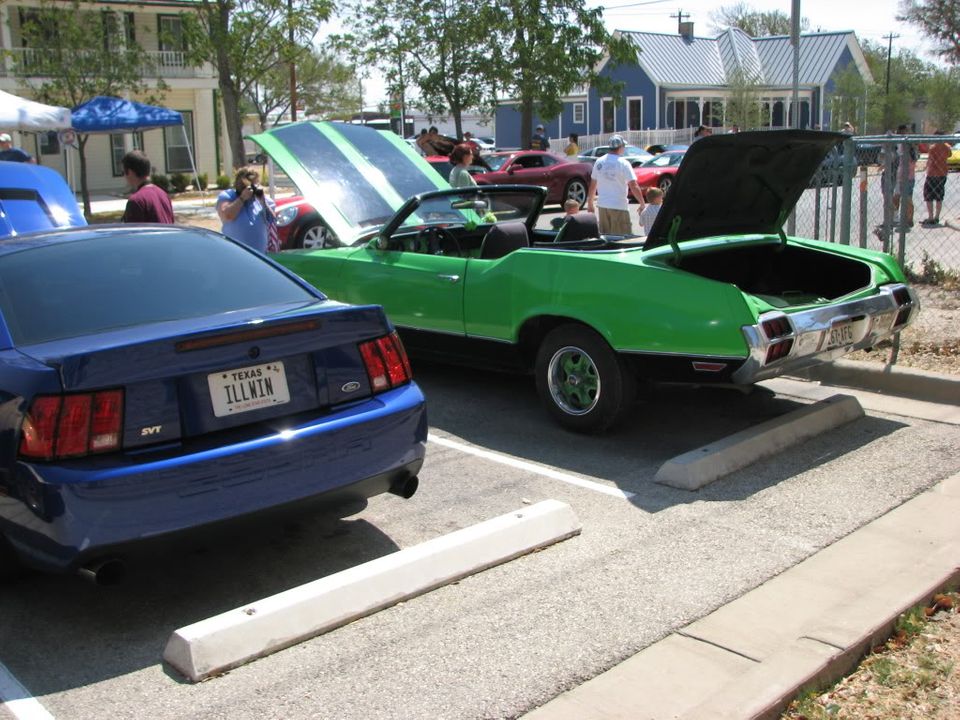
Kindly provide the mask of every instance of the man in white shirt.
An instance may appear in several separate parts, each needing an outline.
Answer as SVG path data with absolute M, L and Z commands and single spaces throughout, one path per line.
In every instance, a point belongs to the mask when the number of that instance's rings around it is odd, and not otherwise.
M 595 212 L 594 196 L 597 195 L 599 230 L 602 235 L 632 235 L 627 192 L 628 190 L 638 202 L 638 212 L 642 212 L 645 205 L 642 193 L 637 183 L 632 166 L 623 156 L 625 143 L 621 136 L 615 135 L 609 139 L 610 152 L 598 159 L 593 167 L 587 199 L 587 208 L 589 212 Z

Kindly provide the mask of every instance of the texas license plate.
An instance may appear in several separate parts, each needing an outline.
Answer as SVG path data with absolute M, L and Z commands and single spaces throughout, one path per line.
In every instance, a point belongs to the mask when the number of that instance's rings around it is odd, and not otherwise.
M 223 417 L 290 402 L 290 397 L 283 362 L 274 362 L 264 364 L 214 373 L 207 376 L 211 399 L 215 416 Z
M 828 332 L 827 340 L 825 349 L 830 349 L 852 345 L 855 341 L 855 321 L 843 321 L 833 325 Z

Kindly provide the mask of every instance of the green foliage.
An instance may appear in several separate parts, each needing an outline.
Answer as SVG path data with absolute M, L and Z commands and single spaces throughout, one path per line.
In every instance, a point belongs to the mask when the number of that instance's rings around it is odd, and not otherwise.
M 898 19 L 915 25 L 936 44 L 938 53 L 950 64 L 960 64 L 960 11 L 955 0 L 904 0 L 901 5 L 902 13 Z
M 955 67 L 948 69 L 935 68 L 925 84 L 925 91 L 928 111 L 931 119 L 936 127 L 948 133 L 952 131 L 960 121 L 960 68 Z
M 871 133 L 880 133 L 894 129 L 900 124 L 910 122 L 911 107 L 924 100 L 926 82 L 934 68 L 909 49 L 894 49 L 890 56 L 888 81 L 888 45 L 865 40 L 861 42 L 864 55 L 876 84 L 868 96 L 867 127 Z
M 727 28 L 734 27 L 741 29 L 751 37 L 761 37 L 791 34 L 791 16 L 780 10 L 766 11 L 757 10 L 746 3 L 740 2 L 735 5 L 725 6 L 710 12 L 711 29 L 718 33 Z M 801 32 L 809 28 L 809 20 L 801 17 L 800 24 Z
M 224 107 L 225 123 L 233 157 L 237 163 L 243 163 L 244 153 L 241 99 L 252 95 L 254 87 L 265 79 L 269 73 L 298 59 L 303 49 L 311 43 L 322 22 L 329 18 L 333 5 L 332 0 L 205 0 L 194 4 L 196 12 L 182 14 L 185 40 L 189 61 L 198 64 L 209 61 L 217 70 L 218 83 Z
M 868 96 L 868 89 L 854 63 L 850 63 L 847 67 L 833 75 L 834 82 L 833 91 L 827 101 L 831 110 L 831 130 L 839 130 L 844 122 L 849 121 L 857 127 L 862 128 L 866 125 L 866 103 Z
M 310 116 L 318 116 L 325 119 L 337 116 L 344 116 L 356 111 L 360 104 L 359 85 L 354 66 L 350 65 L 334 50 L 318 50 L 312 47 L 306 47 L 297 55 L 296 73 L 298 105 L 303 105 Z M 247 98 L 251 106 L 251 111 L 258 115 L 262 129 L 266 129 L 269 116 L 286 114 L 290 108 L 290 74 L 288 65 L 277 65 L 272 68 L 254 85 Z
M 230 178 L 224 174 L 220 174 L 217 178 L 216 185 L 217 189 L 222 190 L 226 189 L 230 187 L 232 183 Z
M 208 186 L 208 173 L 204 172 L 197 175 L 198 189 L 202 191 L 206 190 Z
M 727 122 L 732 125 L 736 125 L 742 130 L 760 127 L 764 124 L 763 109 L 760 99 L 762 85 L 757 78 L 739 69 L 730 76 L 730 92 L 727 103 Z
M 169 177 L 169 182 L 172 187 L 174 192 L 181 193 L 185 191 L 187 186 L 189 183 L 189 176 L 182 173 L 172 173 Z
M 169 192 L 171 185 L 170 178 L 164 174 L 156 173 L 151 176 L 151 182 L 166 192 Z

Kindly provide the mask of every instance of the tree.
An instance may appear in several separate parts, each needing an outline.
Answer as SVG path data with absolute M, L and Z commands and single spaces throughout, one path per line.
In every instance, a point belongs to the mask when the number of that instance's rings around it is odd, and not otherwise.
M 866 109 L 869 90 L 855 64 L 851 62 L 842 70 L 833 76 L 833 88 L 828 100 L 831 111 L 831 125 L 829 129 L 839 130 L 843 122 L 849 122 L 864 130 L 867 124 Z
M 209 62 L 218 70 L 218 83 L 223 102 L 227 133 L 234 161 L 242 164 L 245 156 L 241 114 L 243 97 L 252 95 L 253 87 L 278 68 L 287 66 L 295 60 L 303 47 L 309 45 L 322 22 L 329 18 L 333 0 L 218 0 L 199 0 L 195 13 L 184 15 L 184 33 L 188 57 L 195 63 Z
M 319 51 L 314 48 L 304 48 L 296 57 L 297 75 L 296 92 L 299 104 L 303 105 L 309 115 L 327 117 L 342 117 L 349 114 L 359 103 L 357 87 L 358 83 L 353 67 L 342 61 L 333 51 Z M 261 130 L 267 130 L 271 114 L 278 119 L 290 109 L 290 77 L 287 66 L 278 64 L 270 69 L 261 80 L 254 86 L 248 99 L 259 118 Z
M 23 9 L 21 32 L 24 52 L 13 56 L 13 68 L 19 83 L 41 101 L 73 108 L 101 95 L 112 96 L 128 93 L 143 94 L 150 88 L 143 80 L 144 74 L 152 74 L 150 62 L 123 23 L 123 17 L 110 10 L 103 10 L 101 4 L 90 0 L 73 0 L 67 5 L 43 0 L 38 8 Z M 81 193 L 85 216 L 89 219 L 91 212 L 85 151 L 89 136 L 81 133 L 78 137 Z M 154 90 L 162 94 L 167 86 L 159 79 Z M 44 77 L 43 84 L 38 88 L 32 86 L 32 78 Z M 149 97 L 147 102 L 158 102 L 157 98 Z
M 400 0 L 356 0 L 347 14 L 357 20 L 351 28 L 353 34 L 339 39 L 344 45 L 351 46 L 360 66 L 377 65 L 384 71 L 392 96 L 404 97 L 408 86 L 417 86 L 420 91 L 420 106 L 429 113 L 440 114 L 450 113 L 454 120 L 457 138 L 462 136 L 462 115 L 464 110 L 492 105 L 494 94 L 486 43 L 476 42 L 465 30 L 480 26 L 477 6 L 454 0 L 424 0 L 418 4 Z
M 742 130 L 761 127 L 766 124 L 760 99 L 762 86 L 759 79 L 742 69 L 738 69 L 731 74 L 729 81 L 729 92 L 726 111 L 728 124 L 736 126 Z
M 715 32 L 720 32 L 726 28 L 733 27 L 739 28 L 751 37 L 759 37 L 791 34 L 791 17 L 780 10 L 768 11 L 759 11 L 742 1 L 734 5 L 724 6 L 710 13 L 711 29 Z M 809 20 L 801 17 L 800 28 L 803 32 L 809 28 Z
M 960 68 L 955 67 L 947 69 L 935 68 L 932 74 L 927 80 L 924 87 L 930 117 L 936 128 L 949 132 L 955 127 L 960 119 L 960 72 Z
M 901 14 L 898 19 L 920 27 L 921 32 L 937 44 L 937 52 L 950 64 L 960 64 L 960 4 L 955 0 L 901 0 Z
M 480 24 L 488 29 L 489 67 L 498 86 L 508 95 L 518 100 L 521 114 L 521 143 L 526 148 L 530 143 L 534 113 L 543 118 L 556 116 L 562 108 L 562 98 L 578 86 L 591 86 L 602 94 L 619 95 L 621 84 L 598 72 L 599 63 L 608 55 L 610 67 L 636 60 L 637 50 L 629 40 L 606 32 L 600 8 L 587 9 L 583 0 L 504 0 L 484 5 L 479 14 Z

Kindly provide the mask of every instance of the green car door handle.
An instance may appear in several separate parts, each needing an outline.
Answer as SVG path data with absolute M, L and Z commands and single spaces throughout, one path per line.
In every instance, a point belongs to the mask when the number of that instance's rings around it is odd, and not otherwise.
M 436 276 L 440 279 L 448 281 L 451 283 L 455 283 L 460 280 L 460 276 L 455 274 L 439 274 Z

